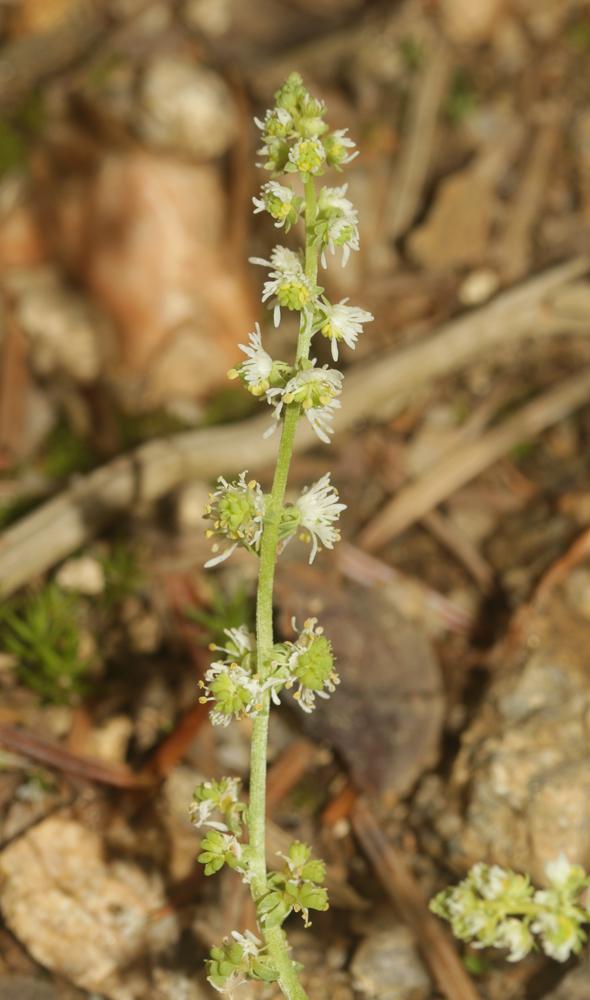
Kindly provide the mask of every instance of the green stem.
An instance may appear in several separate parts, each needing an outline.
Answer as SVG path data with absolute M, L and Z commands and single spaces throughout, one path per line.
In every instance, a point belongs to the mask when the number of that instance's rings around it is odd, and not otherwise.
M 273 588 L 281 519 L 295 435 L 301 407 L 294 402 L 286 407 L 271 492 L 268 499 L 264 529 L 261 542 L 256 615 L 257 667 L 259 678 L 264 679 L 268 671 L 274 641 L 273 628 Z M 252 891 L 255 901 L 263 896 L 267 888 L 266 847 L 266 794 L 267 748 L 270 706 L 270 699 L 267 693 L 262 712 L 254 719 L 251 748 L 249 826 L 249 840 L 251 851 Z M 262 930 L 268 951 L 279 976 L 279 986 L 288 1000 L 308 1000 L 289 954 L 286 936 L 280 927 Z M 312 230 L 316 215 L 316 197 L 314 180 L 310 176 L 305 183 L 305 274 L 314 289 L 317 283 L 318 249 Z M 296 357 L 297 365 L 308 359 L 313 329 L 313 309 L 311 305 L 302 311 Z

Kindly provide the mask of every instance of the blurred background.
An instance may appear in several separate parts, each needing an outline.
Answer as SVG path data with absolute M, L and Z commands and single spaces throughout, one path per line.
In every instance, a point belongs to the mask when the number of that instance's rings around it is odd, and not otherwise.
M 0 0 L 0 594 L 0 999 L 202 1000 L 211 995 L 200 968 L 209 946 L 235 927 L 254 926 L 250 901 L 231 873 L 209 884 L 195 868 L 199 837 L 186 818 L 193 788 L 204 776 L 248 773 L 248 722 L 212 732 L 195 686 L 224 627 L 252 620 L 256 566 L 245 554 L 205 578 L 204 504 L 214 477 L 246 469 L 268 484 L 277 440 L 266 441 L 258 404 L 225 376 L 257 320 L 273 350 L 287 356 L 297 334 L 288 318 L 277 332 L 260 300 L 261 272 L 247 257 L 267 257 L 278 236 L 268 219 L 252 215 L 252 199 L 268 176 L 255 167 L 258 132 L 253 123 L 291 70 L 327 103 L 330 126 L 349 129 L 361 152 L 342 179 L 360 215 L 361 248 L 345 270 L 333 265 L 325 275 L 326 292 L 374 313 L 354 355 L 346 352 L 343 407 L 331 451 L 302 438 L 293 466 L 293 490 L 330 470 L 347 506 L 341 547 L 307 567 L 303 547 L 289 546 L 278 575 L 277 628 L 288 637 L 291 617 L 318 614 L 333 640 L 343 681 L 336 696 L 309 719 L 282 711 L 271 736 L 272 852 L 299 835 L 328 859 L 332 907 L 305 936 L 295 924 L 292 941 L 313 1000 L 582 1000 L 588 996 L 588 968 L 564 969 L 535 954 L 513 967 L 499 955 L 461 948 L 428 916 L 427 899 L 479 859 L 515 867 L 543 882 L 545 864 L 561 852 L 590 867 L 590 672 L 585 651 L 590 647 L 590 2 L 581 0 Z M 273 987 L 244 987 L 241 996 L 274 997 Z

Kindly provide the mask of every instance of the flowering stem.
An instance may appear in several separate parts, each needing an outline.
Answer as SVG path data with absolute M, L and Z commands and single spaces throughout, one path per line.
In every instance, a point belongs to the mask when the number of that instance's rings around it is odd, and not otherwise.
M 271 492 L 269 497 L 261 543 L 256 614 L 257 666 L 259 678 L 263 681 L 267 673 L 274 640 L 273 631 L 273 588 L 281 518 L 296 429 L 302 407 L 292 402 L 286 409 Z M 270 696 L 266 693 L 263 711 L 254 719 L 251 748 L 249 823 L 253 896 L 255 900 L 263 896 L 267 888 L 265 820 L 266 810 L 266 789 L 267 747 L 270 705 Z M 289 955 L 285 934 L 279 926 L 262 930 L 268 950 L 279 975 L 279 986 L 288 1000 L 307 1000 L 307 996 L 300 984 L 295 967 Z M 314 287 L 317 282 L 318 250 L 313 231 L 317 208 L 314 180 L 310 175 L 305 183 L 305 274 Z M 313 309 L 302 310 L 296 358 L 298 363 L 308 358 L 313 330 Z

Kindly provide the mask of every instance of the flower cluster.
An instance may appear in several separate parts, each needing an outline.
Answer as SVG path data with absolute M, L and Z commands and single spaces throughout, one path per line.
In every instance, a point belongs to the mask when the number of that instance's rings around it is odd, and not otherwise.
M 210 715 L 213 725 L 227 726 L 234 718 L 255 717 L 263 709 L 266 691 L 279 704 L 276 689 L 282 687 L 284 682 L 280 677 L 270 676 L 263 681 L 257 675 L 254 652 L 255 640 L 245 625 L 239 628 L 224 630 L 229 642 L 225 647 L 212 646 L 212 650 L 220 652 L 222 657 L 211 664 L 199 686 L 203 692 L 199 699 L 202 704 L 212 701 L 213 705 Z
M 254 331 L 249 334 L 249 344 L 239 346 L 248 359 L 228 372 L 228 377 L 232 379 L 239 378 L 247 390 L 256 397 L 265 396 L 270 402 L 275 390 L 282 389 L 293 374 L 293 369 L 284 362 L 274 361 L 262 345 L 262 337 L 258 322 Z
M 354 158 L 354 144 L 343 131 L 330 131 L 323 119 L 324 105 L 306 90 L 298 74 L 292 74 L 276 95 L 276 104 L 258 124 L 263 133 L 264 144 L 260 152 L 266 159 L 264 166 L 275 175 L 297 173 L 304 185 L 330 167 L 340 169 Z M 299 312 L 311 337 L 318 333 L 330 340 L 333 359 L 338 360 L 340 344 L 354 349 L 365 324 L 374 318 L 367 310 L 347 305 L 348 299 L 332 305 L 325 296 L 307 257 L 285 246 L 277 245 L 268 258 L 253 257 L 251 262 L 269 269 L 268 279 L 264 282 L 262 301 L 272 307 L 275 327 L 280 325 L 283 309 Z M 230 372 L 231 377 L 240 377 L 250 392 L 264 398 L 274 406 L 274 416 L 277 421 L 283 417 L 285 406 L 296 404 L 301 407 L 321 441 L 329 443 L 334 412 L 339 408 L 342 376 L 326 367 L 315 368 L 316 361 L 301 357 L 295 368 L 273 360 L 263 348 L 258 326 L 244 350 L 249 360 Z M 255 213 L 268 212 L 276 226 L 289 230 L 303 215 L 310 247 L 326 268 L 328 253 L 342 252 L 342 266 L 346 264 L 352 251 L 359 250 L 360 242 L 357 211 L 347 196 L 347 185 L 336 187 L 323 186 L 311 207 L 289 187 L 276 180 L 263 185 L 259 197 L 254 197 Z
M 269 260 L 256 257 L 251 258 L 250 262 L 270 269 L 268 278 L 264 284 L 262 298 L 262 303 L 272 300 L 274 324 L 277 328 L 281 321 L 281 307 L 291 311 L 302 311 L 313 299 L 316 289 L 309 280 L 304 271 L 301 255 L 283 246 L 278 245 L 273 250 Z
M 214 528 L 209 531 L 209 536 L 226 539 L 230 544 L 219 553 L 219 541 L 214 542 L 214 556 L 205 564 L 208 568 L 228 559 L 239 545 L 258 555 L 263 531 L 266 499 L 259 484 L 255 481 L 246 482 L 247 473 L 243 472 L 237 481 L 229 483 L 220 476 L 217 489 L 212 495 L 205 515 L 213 520 Z M 298 533 L 302 541 L 310 542 L 310 564 L 322 548 L 332 549 L 341 536 L 336 524 L 341 513 L 347 506 L 340 502 L 338 492 L 331 483 L 329 472 L 319 480 L 303 490 L 295 503 L 285 503 L 281 512 L 279 531 L 280 550 Z M 250 642 L 250 636 L 235 632 L 238 637 L 242 643 Z M 239 655 L 247 650 L 244 646 Z
M 280 871 L 272 874 L 268 880 L 268 890 L 258 904 L 258 910 L 262 924 L 267 927 L 280 926 L 291 912 L 301 913 L 306 928 L 310 925 L 309 909 L 324 911 L 329 908 L 327 892 L 323 885 L 326 871 L 324 861 L 311 859 L 311 848 L 296 840 L 290 847 L 287 855 L 281 855 L 285 863 Z
M 230 482 L 219 476 L 217 489 L 209 495 L 209 503 L 205 510 L 205 517 L 213 521 L 213 527 L 206 532 L 209 538 L 221 537 L 229 540 L 230 546 L 220 553 L 217 540 L 213 545 L 214 556 L 205 563 L 206 568 L 212 567 L 225 560 L 241 545 L 253 552 L 258 553 L 263 529 L 265 506 L 264 496 L 259 484 L 255 480 L 246 481 L 247 472 L 243 471 L 236 481 Z
M 207 781 L 200 784 L 195 790 L 193 796 L 193 803 L 189 811 L 190 820 L 198 827 L 207 826 L 222 832 L 230 832 L 237 835 L 241 834 L 247 806 L 239 800 L 240 781 L 236 778 L 230 777 L 225 777 L 219 781 Z M 209 818 L 216 813 L 223 818 L 218 820 Z
M 285 687 L 290 688 L 297 684 L 293 697 L 304 712 L 309 713 L 315 708 L 316 696 L 326 699 L 333 693 L 341 680 L 334 668 L 334 659 L 330 642 L 324 635 L 322 627 L 317 627 L 317 619 L 311 618 L 304 622 L 304 626 L 295 642 L 290 641 L 274 645 L 272 664 L 277 676 L 285 678 Z M 297 625 L 293 622 L 294 630 Z
M 262 710 L 267 692 L 274 704 L 280 705 L 280 690 L 296 688 L 292 697 L 307 714 L 314 709 L 316 697 L 328 698 L 339 682 L 330 642 L 324 635 L 315 618 L 310 618 L 305 623 L 296 640 L 275 644 L 263 680 L 259 678 L 255 662 L 254 638 L 245 626 L 225 631 L 229 641 L 225 647 L 211 647 L 222 654 L 221 658 L 212 663 L 199 684 L 202 692 L 200 702 L 213 704 L 210 714 L 212 724 L 226 726 L 234 719 L 258 716 Z M 222 831 L 229 830 L 236 833 L 243 811 L 237 799 L 238 784 L 230 779 L 223 779 L 222 783 L 210 782 L 197 788 L 191 814 L 196 825 L 208 825 Z M 223 821 L 210 821 L 209 817 L 216 810 L 224 816 Z
M 324 102 L 313 97 L 304 86 L 299 73 L 292 73 L 275 95 L 275 106 L 267 111 L 263 120 L 255 119 L 256 124 L 262 133 L 263 144 L 258 154 L 264 158 L 264 168 L 274 174 L 297 173 L 303 176 L 322 174 L 328 166 L 338 169 L 352 161 L 356 155 L 353 142 L 347 135 L 347 130 L 330 131 L 323 117 L 326 109 Z
M 583 891 L 590 886 L 590 880 L 582 867 L 570 863 L 563 854 L 545 867 L 549 889 L 535 890 L 528 877 L 494 865 L 477 863 L 462 882 L 439 893 L 430 904 L 433 912 L 449 921 L 455 936 L 477 948 L 491 947 L 508 949 L 508 961 L 519 961 L 539 945 L 545 954 L 561 962 L 580 951 L 586 938 L 583 924 L 590 922 L 590 907 L 582 902 Z
M 340 538 L 340 531 L 335 525 L 341 513 L 347 506 L 339 502 L 339 495 L 330 482 L 330 473 L 328 473 L 310 487 L 305 487 L 296 502 L 295 506 L 298 516 L 298 526 L 301 531 L 301 539 L 311 543 L 311 548 L 309 562 L 312 563 L 320 547 L 331 549 Z
M 217 992 L 231 994 L 234 989 L 251 979 L 267 982 L 275 982 L 278 976 L 259 939 L 248 930 L 242 934 L 234 930 L 229 937 L 225 938 L 221 946 L 212 948 L 207 965 L 207 980 Z

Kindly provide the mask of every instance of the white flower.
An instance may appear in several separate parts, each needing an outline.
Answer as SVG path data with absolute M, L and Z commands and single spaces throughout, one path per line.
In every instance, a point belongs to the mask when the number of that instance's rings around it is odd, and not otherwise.
M 338 370 L 330 369 L 327 365 L 320 368 L 311 367 L 298 372 L 284 387 L 269 390 L 267 397 L 269 403 L 274 403 L 273 417 L 278 422 L 284 405 L 295 401 L 301 404 L 305 415 L 318 437 L 325 443 L 330 443 L 330 436 L 333 432 L 331 425 L 334 413 L 341 405 L 337 397 L 341 391 L 343 376 Z M 276 424 L 266 432 L 266 436 L 274 431 Z
M 189 817 L 192 823 L 197 827 L 204 825 L 210 826 L 223 832 L 227 832 L 227 826 L 222 823 L 218 823 L 214 821 L 209 822 L 209 816 L 217 809 L 217 804 L 211 799 L 205 799 L 201 801 L 192 803 L 189 809 Z
M 485 862 L 474 865 L 471 871 L 471 877 L 475 886 L 478 890 L 484 899 L 491 900 L 498 899 L 503 895 L 508 874 L 504 869 L 497 865 L 488 866 Z
M 288 130 L 292 127 L 292 118 L 290 114 L 285 108 L 278 107 L 266 110 L 264 120 L 254 117 L 254 121 L 256 125 L 261 131 L 273 134 L 286 134 Z
M 312 295 L 312 290 L 309 282 L 305 275 L 299 254 L 283 246 L 276 246 L 272 252 L 270 260 L 259 258 L 250 258 L 250 263 L 271 268 L 269 279 L 264 284 L 262 299 L 263 303 L 272 297 L 276 296 L 274 307 L 274 325 L 279 326 L 281 315 L 281 306 L 293 310 L 300 310 L 308 303 Z
M 562 914 L 545 912 L 540 914 L 531 927 L 532 931 L 540 935 L 543 951 L 550 957 L 560 962 L 566 962 L 571 955 L 579 951 L 584 939 L 584 932 L 578 923 Z
M 340 538 L 340 532 L 334 525 L 338 520 L 342 511 L 346 509 L 346 505 L 339 502 L 339 494 L 330 482 L 330 472 L 308 488 L 304 488 L 295 505 L 300 515 L 300 525 L 309 535 L 312 545 L 309 562 L 313 562 L 320 546 L 331 550 Z
M 209 650 L 223 652 L 228 658 L 233 660 L 237 656 L 242 658 L 253 651 L 253 638 L 252 634 L 246 625 L 224 629 L 224 634 L 228 637 L 229 641 L 227 646 L 210 645 Z
M 189 809 L 189 819 L 198 828 L 204 825 L 222 832 L 229 832 L 227 824 L 223 822 L 210 819 L 211 814 L 217 810 L 225 812 L 234 804 L 238 803 L 239 799 L 240 780 L 236 778 L 224 778 L 222 784 L 217 786 L 216 792 L 223 786 L 222 795 L 218 794 L 198 799 L 195 797 Z M 210 780 L 202 783 L 196 791 L 203 790 L 214 791 L 214 786 Z
M 249 341 L 248 345 L 240 344 L 240 348 L 247 358 L 240 367 L 240 371 L 243 375 L 247 386 L 254 395 L 262 395 L 268 387 L 273 365 L 273 359 L 265 350 L 262 345 L 262 338 L 259 324 L 255 323 L 255 330 L 249 334 Z
M 331 340 L 331 351 L 334 361 L 338 361 L 338 343 L 343 340 L 349 348 L 354 349 L 359 335 L 363 329 L 363 324 L 373 320 L 373 315 L 369 312 L 358 307 L 351 307 L 347 305 L 348 297 L 333 305 L 326 301 L 320 303 L 318 309 L 320 316 L 320 331 L 322 335 Z
M 252 199 L 255 207 L 254 214 L 267 211 L 275 221 L 275 227 L 279 228 L 284 227 L 289 228 L 296 220 L 299 214 L 299 207 L 302 199 L 296 197 L 292 189 L 274 181 L 270 181 L 264 184 L 261 190 L 261 197 Z
M 342 264 L 343 268 L 348 261 L 351 250 L 359 251 L 358 214 L 352 203 L 345 196 L 347 185 L 336 188 L 325 187 L 321 191 L 318 204 L 320 217 L 320 228 L 325 244 L 333 255 L 338 247 L 343 248 Z M 327 264 L 324 249 L 320 255 L 322 266 L 326 268 Z
M 547 863 L 545 867 L 546 874 L 549 881 L 555 888 L 564 888 L 570 880 L 571 876 L 580 871 L 579 866 L 572 865 L 565 854 L 562 851 L 557 858 Z
M 232 931 L 231 934 L 235 941 L 242 946 L 244 956 L 253 957 L 257 957 L 259 953 L 262 943 L 251 931 L 247 930 L 243 934 L 236 931 Z
M 495 941 L 494 943 L 496 947 L 509 949 L 509 954 L 506 959 L 510 962 L 518 962 L 530 952 L 534 945 L 534 940 L 527 926 L 520 920 L 516 918 L 508 918 L 499 923 L 497 928 Z
M 352 162 L 358 154 L 358 151 L 347 153 L 347 149 L 351 150 L 355 148 L 355 142 L 347 135 L 348 129 L 333 130 L 325 139 L 324 144 L 326 151 L 328 164 L 338 167 Z
M 301 138 L 290 148 L 288 157 L 289 163 L 294 169 L 303 174 L 316 174 L 321 172 L 326 160 L 326 153 L 323 143 L 316 137 L 311 138 Z

